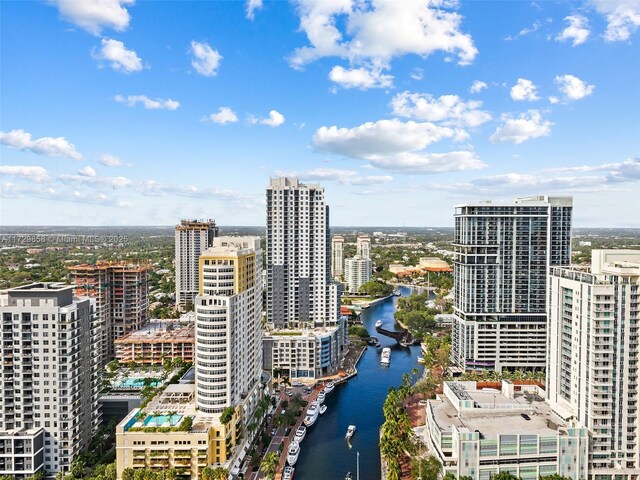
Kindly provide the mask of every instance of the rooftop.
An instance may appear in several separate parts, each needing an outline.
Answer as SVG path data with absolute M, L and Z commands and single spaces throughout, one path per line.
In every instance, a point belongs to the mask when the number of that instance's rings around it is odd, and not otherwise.
M 163 320 L 165 321 L 156 320 L 152 321 L 138 330 L 130 333 L 114 341 L 118 344 L 132 342 L 150 342 L 154 343 L 159 342 L 195 342 L 194 322 L 186 322 L 180 320 Z

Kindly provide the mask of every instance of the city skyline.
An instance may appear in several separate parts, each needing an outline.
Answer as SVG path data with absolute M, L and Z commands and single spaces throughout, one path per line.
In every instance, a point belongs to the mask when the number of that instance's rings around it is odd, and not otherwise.
M 58 0 L 49 2 L 4 2 L 2 20 L 3 121 L 0 130 L 3 225 L 170 225 L 178 218 L 216 218 L 221 225 L 263 225 L 266 187 L 269 177 L 289 175 L 325 186 L 334 226 L 449 226 L 453 205 L 490 198 L 498 200 L 527 195 L 573 195 L 576 208 L 575 227 L 639 227 L 637 195 L 640 172 L 637 135 L 639 103 L 633 74 L 640 66 L 636 40 L 640 5 L 628 1 L 524 2 L 376 2 L 355 8 L 349 1 L 332 4 L 307 2 L 142 2 L 109 0 L 89 12 L 88 3 Z

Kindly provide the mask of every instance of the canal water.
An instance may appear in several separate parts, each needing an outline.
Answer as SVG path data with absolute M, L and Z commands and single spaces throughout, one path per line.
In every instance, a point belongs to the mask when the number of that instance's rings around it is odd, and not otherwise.
M 398 297 L 392 297 L 363 311 L 361 315 L 364 325 L 373 336 L 377 336 L 381 344 L 379 348 L 369 346 L 358 365 L 358 375 L 344 384 L 338 386 L 325 400 L 328 409 L 307 432 L 306 436 L 301 445 L 301 452 L 295 467 L 295 480 L 343 480 L 349 470 L 356 479 L 356 458 L 359 451 L 360 480 L 380 480 L 379 430 L 384 420 L 382 407 L 389 388 L 400 384 L 402 375 L 419 366 L 417 362 L 420 347 L 401 348 L 395 340 L 377 334 L 374 327 L 376 320 L 382 320 L 385 329 L 396 330 L 393 316 Z M 381 367 L 380 362 L 380 354 L 383 347 L 391 347 L 391 363 L 389 367 Z M 357 426 L 356 432 L 350 442 L 350 449 L 345 439 L 346 430 L 351 423 Z M 411 294 L 411 288 L 400 287 L 401 294 L 405 296 Z

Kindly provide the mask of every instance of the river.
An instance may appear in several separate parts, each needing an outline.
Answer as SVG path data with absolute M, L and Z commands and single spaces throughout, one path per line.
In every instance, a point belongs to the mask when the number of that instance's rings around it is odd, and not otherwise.
M 395 330 L 393 316 L 398 297 L 392 297 L 363 311 L 360 317 L 370 334 L 379 338 L 381 344 L 379 348 L 369 346 L 357 366 L 358 375 L 344 384 L 337 387 L 325 400 L 328 409 L 308 431 L 301 445 L 301 452 L 295 468 L 295 480 L 343 480 L 349 470 L 356 476 L 356 455 L 360 453 L 360 480 L 380 480 L 379 429 L 384 420 L 382 407 L 389 388 L 400 384 L 402 375 L 419 366 L 417 362 L 420 347 L 401 348 L 393 339 L 376 334 L 374 325 L 377 320 L 382 320 L 386 329 Z M 391 347 L 391 365 L 383 368 L 380 364 L 380 354 L 382 347 Z M 357 429 L 349 448 L 345 439 L 345 432 L 350 424 L 356 425 Z M 407 287 L 399 287 L 403 296 L 410 295 L 411 289 Z

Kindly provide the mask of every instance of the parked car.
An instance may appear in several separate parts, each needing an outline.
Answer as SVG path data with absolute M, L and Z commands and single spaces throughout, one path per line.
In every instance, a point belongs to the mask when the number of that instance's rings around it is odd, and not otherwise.
M 271 432 L 271 436 L 275 436 L 277 431 L 277 428 L 273 427 L 275 428 L 272 428 Z
M 529 415 L 523 413 L 521 414 L 522 418 L 523 418 L 528 421 L 528 420 L 532 420 L 531 419 L 529 416 Z

